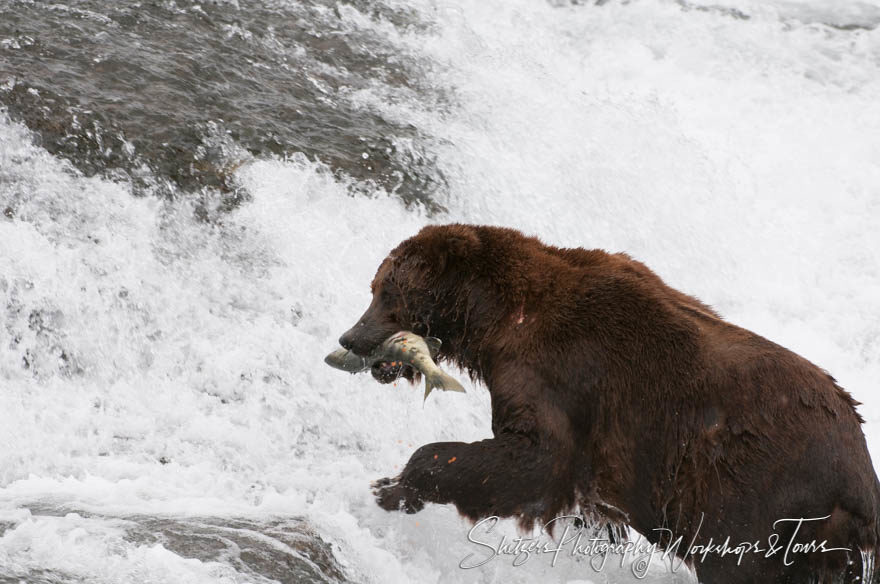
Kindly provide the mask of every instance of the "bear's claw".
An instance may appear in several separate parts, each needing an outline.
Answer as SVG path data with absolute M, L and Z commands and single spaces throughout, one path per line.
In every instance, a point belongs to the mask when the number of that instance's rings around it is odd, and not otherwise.
M 376 499 L 378 505 L 387 511 L 403 511 L 408 514 L 416 513 L 424 507 L 424 503 L 418 496 L 417 492 L 413 489 L 399 483 L 399 478 L 385 478 L 377 480 L 371 483 L 372 492 Z

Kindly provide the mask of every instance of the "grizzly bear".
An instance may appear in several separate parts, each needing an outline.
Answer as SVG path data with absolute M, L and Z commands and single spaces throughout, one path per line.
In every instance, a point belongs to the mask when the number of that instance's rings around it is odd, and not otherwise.
M 827 372 L 781 346 L 725 321 L 710 306 L 670 287 L 644 265 L 621 253 L 554 247 L 512 229 L 456 224 L 428 226 L 395 248 L 381 264 L 372 283 L 372 304 L 339 343 L 363 356 L 399 329 L 442 339 L 440 358 L 455 363 L 489 388 L 493 438 L 473 443 L 447 442 L 428 444 L 415 451 L 400 476 L 373 484 L 379 506 L 387 510 L 419 511 L 426 503 L 452 504 L 471 521 L 490 516 L 515 517 L 525 527 L 577 510 L 617 526 L 628 526 L 687 560 L 703 584 L 871 581 L 878 535 L 880 491 L 853 399 Z M 730 547 L 748 545 L 749 553 L 694 553 L 695 546 L 726 543 Z M 373 372 L 381 382 L 413 371 L 382 363 Z

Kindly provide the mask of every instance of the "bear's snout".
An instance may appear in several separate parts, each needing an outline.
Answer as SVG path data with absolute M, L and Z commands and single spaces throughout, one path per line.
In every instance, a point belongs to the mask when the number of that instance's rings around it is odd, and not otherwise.
M 339 339 L 340 345 L 360 356 L 366 357 L 391 335 L 398 331 L 393 327 L 389 328 L 370 325 L 366 320 L 360 320 L 357 324 L 343 334 Z
M 343 334 L 339 339 L 339 344 L 344 348 L 348 350 L 352 350 L 354 340 L 353 339 L 353 332 L 350 328 L 350 330 Z
M 359 335 L 359 330 L 364 328 L 364 322 L 360 322 L 344 333 L 339 339 L 340 345 L 346 349 L 352 351 L 361 356 L 366 356 L 371 352 L 374 347 L 368 346 L 364 341 L 362 335 Z

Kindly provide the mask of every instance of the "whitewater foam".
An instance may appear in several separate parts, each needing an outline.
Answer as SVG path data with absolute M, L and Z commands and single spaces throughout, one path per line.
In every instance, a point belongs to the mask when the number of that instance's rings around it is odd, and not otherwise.
M 253 160 L 235 174 L 252 198 L 233 211 L 199 216 L 192 201 L 133 197 L 127 184 L 83 175 L 35 145 L 22 126 L 0 118 L 0 221 L 0 378 L 0 526 L 0 571 L 5 575 L 47 574 L 45 580 L 232 582 L 255 580 L 228 562 L 181 556 L 160 543 L 130 539 L 133 515 L 170 518 L 235 517 L 266 523 L 278 517 L 302 517 L 330 546 L 351 581 L 440 582 L 632 579 L 625 569 L 595 574 L 581 561 L 531 562 L 517 569 L 500 560 L 479 570 L 461 571 L 457 563 L 475 549 L 465 540 L 469 525 L 448 507 L 432 506 L 414 516 L 384 513 L 373 504 L 368 481 L 398 472 L 414 449 L 431 441 L 481 439 L 491 435 L 488 394 L 470 384 L 466 395 L 439 394 L 423 408 L 418 388 L 385 386 L 324 367 L 321 359 L 369 302 L 368 282 L 387 251 L 428 222 L 454 220 L 516 226 L 554 243 L 628 251 L 655 269 L 672 285 L 703 298 L 731 320 L 789 347 L 826 368 L 861 401 L 872 454 L 879 456 L 880 403 L 872 392 L 880 371 L 880 255 L 876 218 L 880 215 L 880 86 L 880 35 L 870 27 L 874 6 L 844 3 L 863 27 L 844 30 L 822 22 L 826 3 L 729 3 L 751 18 L 655 0 L 587 6 L 489 0 L 481 3 L 416 3 L 431 26 L 400 29 L 383 20 L 347 13 L 352 26 L 373 28 L 403 54 L 419 54 L 426 79 L 447 95 L 442 105 L 397 91 L 392 101 L 379 83 L 346 96 L 358 107 L 413 124 L 436 141 L 436 162 L 449 183 L 442 201 L 450 213 L 434 217 L 371 185 L 356 183 L 305 157 Z M 670 581 L 663 566 L 654 566 L 651 581 Z M 45 514 L 48 505 L 64 508 L 64 514 Z M 497 529 L 515 535 L 509 521 Z

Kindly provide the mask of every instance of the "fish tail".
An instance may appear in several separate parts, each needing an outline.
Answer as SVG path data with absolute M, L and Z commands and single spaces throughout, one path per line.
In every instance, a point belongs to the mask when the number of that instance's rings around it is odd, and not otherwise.
M 425 392 L 424 399 L 426 399 L 433 389 L 440 389 L 444 391 L 465 392 L 464 387 L 454 378 L 442 371 L 439 371 L 425 375 Z

